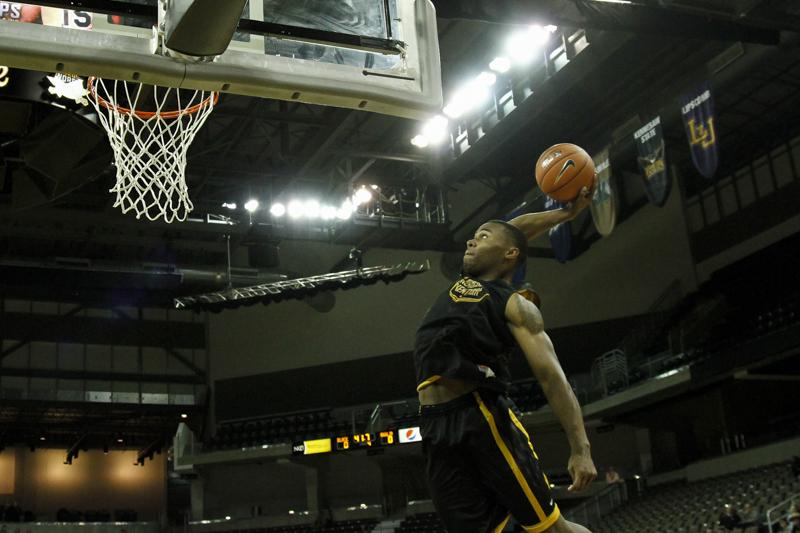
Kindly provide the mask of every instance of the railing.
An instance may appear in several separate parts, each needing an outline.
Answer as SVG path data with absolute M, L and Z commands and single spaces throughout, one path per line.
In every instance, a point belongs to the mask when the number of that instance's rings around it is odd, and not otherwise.
M 620 483 L 616 483 L 607 487 L 584 502 L 564 513 L 568 520 L 577 522 L 584 525 L 595 524 L 603 517 L 627 501 L 627 490 L 624 484 Z
M 776 505 L 766 511 L 767 524 L 769 529 L 769 533 L 778 533 L 782 529 L 773 529 L 773 525 L 779 521 L 781 517 L 785 517 L 790 509 L 793 507 L 800 498 L 800 493 L 794 493 L 791 497 Z

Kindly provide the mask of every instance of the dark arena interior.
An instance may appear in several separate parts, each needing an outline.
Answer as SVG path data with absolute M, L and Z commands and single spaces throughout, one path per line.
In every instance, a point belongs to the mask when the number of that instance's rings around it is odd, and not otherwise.
M 0 2 L 0 533 L 178 533 L 411 533 L 550 532 L 639 533 L 800 532 L 800 1 L 775 0 L 60 0 L 26 3 Z M 501 372 L 476 361 L 482 379 L 461 379 L 448 370 L 420 377 L 418 328 L 439 294 L 451 308 L 484 309 L 488 281 L 467 268 L 486 220 L 560 218 L 530 235 L 526 250 L 502 245 L 528 256 L 502 290 L 541 316 L 568 385 L 558 394 L 529 361 L 546 357 L 525 345 L 507 308 L 495 333 L 520 342 L 500 359 L 512 377 L 503 394 L 517 437 L 527 440 L 553 514 L 530 489 L 481 397 Z M 432 423 L 424 412 L 476 396 L 471 408 L 501 461 L 496 470 L 529 497 L 541 521 L 531 526 L 476 473 L 471 480 L 485 502 L 502 507 L 504 520 L 460 528 L 433 489 L 430 472 Z M 536 184 L 538 156 L 559 142 L 582 146 L 597 172 L 589 195 L 557 203 Z M 576 426 L 566 426 L 558 398 L 577 398 L 596 475 L 583 490 L 573 490 Z M 477 347 L 479 333 L 464 325 L 459 345 Z M 568 160 L 556 178 L 574 179 Z

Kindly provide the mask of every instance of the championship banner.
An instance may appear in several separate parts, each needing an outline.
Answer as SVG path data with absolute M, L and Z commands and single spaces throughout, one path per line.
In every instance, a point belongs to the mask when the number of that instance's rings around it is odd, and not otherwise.
M 697 91 L 681 98 L 681 112 L 693 161 L 696 168 L 706 179 L 712 179 L 718 167 L 718 147 L 715 123 L 713 100 L 708 82 L 705 82 Z
M 609 148 L 607 147 L 593 158 L 597 173 L 596 184 L 590 207 L 592 217 L 596 228 L 599 234 L 605 237 L 611 234 L 615 226 L 617 210 L 617 203 L 616 192 L 612 187 Z
M 657 116 L 634 133 L 634 137 L 639 154 L 638 163 L 644 175 L 645 188 L 650 202 L 659 207 L 665 204 L 670 192 L 671 181 L 667 171 L 665 156 L 665 147 L 660 118 Z
M 571 242 L 572 238 L 571 229 L 571 223 L 568 221 L 557 225 L 549 230 L 549 237 L 555 257 L 559 262 L 564 263 L 571 258 Z M 553 210 L 562 208 L 564 205 L 548 197 L 544 203 L 545 210 Z

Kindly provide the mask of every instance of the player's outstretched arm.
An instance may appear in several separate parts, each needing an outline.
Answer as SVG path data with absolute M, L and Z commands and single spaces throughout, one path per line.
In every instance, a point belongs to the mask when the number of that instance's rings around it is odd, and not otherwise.
M 586 433 L 580 406 L 558 360 L 552 343 L 544 328 L 543 319 L 537 307 L 531 302 L 516 294 L 510 298 L 506 308 L 506 317 L 510 330 L 520 346 L 551 407 L 565 431 L 571 448 L 571 452 L 568 467 L 573 482 L 568 491 L 580 491 L 587 487 L 596 477 L 597 473 L 590 454 L 590 446 Z
M 542 212 L 524 214 L 507 221 L 524 232 L 529 241 L 533 239 L 559 224 L 573 219 L 591 203 L 592 192 L 584 187 L 579 197 L 565 208 Z

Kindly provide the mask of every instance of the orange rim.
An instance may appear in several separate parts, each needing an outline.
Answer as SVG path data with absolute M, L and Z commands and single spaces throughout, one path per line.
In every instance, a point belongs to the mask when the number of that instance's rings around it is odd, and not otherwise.
M 134 111 L 129 108 L 108 102 L 96 92 L 94 84 L 96 77 L 90 77 L 88 80 L 88 90 L 99 105 L 107 109 L 126 115 L 133 114 L 142 119 L 146 120 L 154 117 L 159 116 L 165 119 L 174 119 L 184 115 L 194 114 L 204 108 L 210 106 L 213 99 L 213 105 L 217 104 L 219 97 L 219 92 L 211 92 L 211 95 L 199 103 L 184 109 L 164 112 Z

